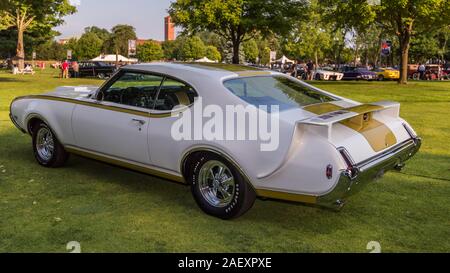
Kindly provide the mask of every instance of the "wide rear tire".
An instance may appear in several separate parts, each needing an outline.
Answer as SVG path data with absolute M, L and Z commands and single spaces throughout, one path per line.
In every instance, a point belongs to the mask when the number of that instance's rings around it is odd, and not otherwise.
M 197 156 L 190 167 L 193 170 L 190 178 L 192 194 L 199 207 L 206 213 L 212 216 L 222 219 L 227 220 L 239 217 L 246 213 L 254 204 L 256 197 L 255 191 L 238 170 L 228 161 L 217 155 L 209 153 L 205 153 Z

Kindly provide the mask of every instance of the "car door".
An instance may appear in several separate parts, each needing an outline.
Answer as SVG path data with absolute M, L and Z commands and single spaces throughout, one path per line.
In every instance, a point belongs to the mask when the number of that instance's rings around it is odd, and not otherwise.
M 172 135 L 172 129 L 175 123 L 183 116 L 184 112 L 192 106 L 198 94 L 193 87 L 179 80 L 168 77 L 166 77 L 160 89 L 155 105 L 155 109 L 150 117 L 149 134 L 149 148 L 152 165 L 158 167 L 175 172 L 179 172 L 179 163 L 180 157 L 185 147 L 187 141 L 176 141 L 177 136 Z
M 164 77 L 137 72 L 123 71 L 119 73 L 99 91 L 98 97 L 100 100 L 84 105 L 77 105 L 74 111 L 72 121 L 72 125 L 75 141 L 77 146 L 82 149 L 136 162 L 146 164 L 150 163 L 148 147 L 148 140 L 149 112 L 154 106 L 157 93 Z

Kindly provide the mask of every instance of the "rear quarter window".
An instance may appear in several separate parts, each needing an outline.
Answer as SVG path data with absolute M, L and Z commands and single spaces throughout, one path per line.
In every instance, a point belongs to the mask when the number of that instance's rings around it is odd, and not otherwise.
M 224 86 L 232 93 L 246 102 L 257 107 L 267 106 L 269 110 L 272 106 L 278 106 L 280 111 L 284 111 L 297 108 L 301 108 L 305 106 L 320 103 L 338 100 L 330 96 L 315 90 L 298 82 L 282 76 L 258 76 L 256 77 L 239 78 L 225 81 Z

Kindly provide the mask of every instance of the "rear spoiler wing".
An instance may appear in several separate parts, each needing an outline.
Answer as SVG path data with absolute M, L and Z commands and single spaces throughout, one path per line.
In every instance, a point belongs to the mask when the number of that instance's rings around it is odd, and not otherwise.
M 370 104 L 364 104 L 357 106 L 334 111 L 316 116 L 311 118 L 300 121 L 296 124 L 299 126 L 318 126 L 323 136 L 324 132 L 329 140 L 331 138 L 332 128 L 334 124 L 350 120 L 357 117 L 362 116 L 366 114 L 375 114 L 385 115 L 394 118 L 398 118 L 400 111 L 400 104 L 396 102 L 384 101 Z M 326 132 L 322 131 L 326 128 Z

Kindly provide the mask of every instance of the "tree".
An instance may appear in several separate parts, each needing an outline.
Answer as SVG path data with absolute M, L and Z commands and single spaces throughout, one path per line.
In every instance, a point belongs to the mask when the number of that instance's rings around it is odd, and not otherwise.
M 262 65 L 266 65 L 270 64 L 271 60 L 270 59 L 270 55 L 271 49 L 269 47 L 265 47 L 263 51 L 261 51 L 260 62 Z
M 439 58 L 440 52 L 439 40 L 436 38 L 436 33 L 428 33 L 418 36 L 411 42 L 410 57 L 411 60 L 416 63 L 425 63 L 429 60 L 433 58 Z
M 332 39 L 330 25 L 322 19 L 322 15 L 317 0 L 310 0 L 308 6 L 309 7 L 302 19 L 296 21 L 293 25 L 294 30 L 290 35 L 285 43 L 285 48 L 291 57 L 296 58 L 302 57 L 304 58 L 313 59 L 318 67 L 320 60 L 324 59 L 325 52 L 330 48 Z
M 37 28 L 43 32 L 51 32 L 52 28 L 63 23 L 63 17 L 76 11 L 76 8 L 70 4 L 68 0 L 4 0 L 5 10 L 5 14 L 9 17 L 7 26 L 14 26 L 17 30 L 17 45 L 16 54 L 19 59 L 19 70 L 24 68 L 25 51 L 24 46 L 24 34 L 28 29 Z
M 36 47 L 37 58 L 41 60 L 61 60 L 65 58 L 66 56 L 66 52 L 64 46 L 55 41 L 51 40 L 45 43 L 40 45 Z
M 255 40 L 253 39 L 250 40 L 243 43 L 243 49 L 245 56 L 246 60 L 249 62 L 256 63 L 257 60 L 259 55 L 259 51 L 258 46 Z
M 108 47 L 117 55 L 121 54 L 119 55 L 127 56 L 128 54 L 128 41 L 137 39 L 137 34 L 136 36 L 135 28 L 129 25 L 117 25 L 112 28 L 112 33 L 108 42 Z
M 92 59 L 100 55 L 102 52 L 103 45 L 104 41 L 100 38 L 99 38 L 95 32 L 87 31 L 89 32 L 84 33 L 76 43 L 75 47 L 74 51 L 75 49 L 76 54 L 79 59 Z
M 273 51 L 280 52 L 281 48 L 280 41 L 279 43 L 279 38 L 272 34 L 265 37 L 263 37 L 260 35 L 256 35 L 255 40 L 257 44 L 259 53 L 258 57 L 260 61 L 260 65 L 261 64 L 265 65 L 270 64 L 270 52 Z
M 400 63 L 401 67 L 400 71 L 401 75 L 399 83 L 403 84 L 407 84 L 409 53 L 412 39 L 420 32 L 429 32 L 447 25 L 450 18 L 450 7 L 447 0 L 385 0 L 381 1 L 380 5 L 372 5 L 369 1 L 361 0 L 335 1 L 329 0 L 321 0 L 327 6 L 332 6 L 332 17 L 342 25 L 348 28 L 362 28 L 373 22 L 385 29 L 396 35 L 398 40 L 401 54 Z
M 109 49 L 108 41 L 109 41 L 111 37 L 111 33 L 106 29 L 97 27 L 98 26 L 93 26 L 89 27 L 86 27 L 85 29 L 85 33 L 94 33 L 101 41 L 102 39 L 102 47 L 101 49 L 102 53 L 108 52 L 110 48 Z
M 205 55 L 208 59 L 219 62 L 221 61 L 221 54 L 215 46 L 209 45 L 210 46 L 206 46 L 205 51 Z
M 233 63 L 239 63 L 240 55 L 239 57 L 241 43 L 252 38 L 258 31 L 263 34 L 267 34 L 274 32 L 279 34 L 288 33 L 291 27 L 291 21 L 296 19 L 301 12 L 300 11 L 307 1 L 305 0 L 274 0 L 270 1 L 250 0 L 230 0 L 226 1 L 216 0 L 179 0 L 172 3 L 170 7 L 169 12 L 175 24 L 184 27 L 186 32 L 191 33 L 206 30 L 214 32 L 231 42 L 233 50 Z
M 175 60 L 179 59 L 179 43 L 180 39 L 179 36 L 176 40 L 172 41 L 166 41 L 162 43 L 162 48 L 165 60 Z
M 194 37 L 189 37 L 184 40 L 181 46 L 180 51 L 180 57 L 184 60 L 192 60 L 199 59 L 205 57 L 205 53 L 206 48 L 202 40 L 197 36 L 192 36 Z
M 5 12 L 6 8 L 7 8 L 6 1 L 2 0 L 0 0 L 0 30 L 6 29 L 10 24 L 10 19 Z
M 160 60 L 164 57 L 164 53 L 161 46 L 158 42 L 154 41 L 148 41 L 142 45 L 137 47 L 137 57 L 140 61 L 147 62 L 155 61 Z
M 85 30 L 85 33 L 93 33 L 97 35 L 97 37 L 104 41 L 106 41 L 110 38 L 111 34 L 107 29 L 96 27 L 98 26 L 89 26 L 91 27 L 87 27 L 83 30 Z
M 9 27 L 10 25 L 11 20 L 8 15 L 7 15 L 2 11 L 0 9 L 0 31 L 5 29 Z
M 450 41 L 449 43 L 450 37 L 450 25 L 447 25 L 438 31 L 437 37 L 439 42 L 440 49 L 439 50 L 439 57 L 443 63 L 446 58 L 446 55 L 449 56 L 450 56 Z M 450 59 L 450 57 L 447 57 L 448 58 Z

